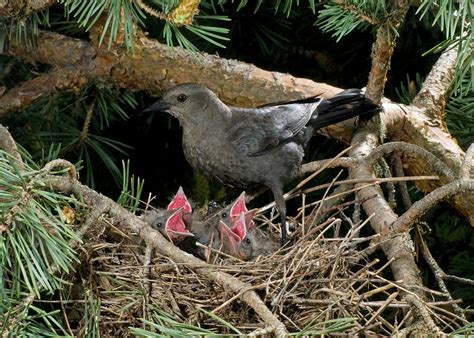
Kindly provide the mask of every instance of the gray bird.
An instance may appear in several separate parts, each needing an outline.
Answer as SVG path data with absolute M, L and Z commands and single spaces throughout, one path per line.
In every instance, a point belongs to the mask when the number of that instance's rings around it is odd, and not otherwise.
M 226 222 L 222 220 L 219 220 L 219 226 L 220 240 L 222 244 L 222 251 L 232 256 L 240 259 L 246 261 L 252 260 L 262 255 L 265 256 L 271 254 L 276 251 L 275 243 L 270 238 L 261 236 L 256 229 L 248 226 L 247 217 L 245 212 L 241 212 L 239 216 L 234 220 L 230 219 Z
M 155 229 L 160 231 L 162 235 L 169 239 L 172 243 L 176 244 L 181 242 L 186 238 L 195 236 L 188 230 L 183 219 L 183 207 L 176 210 L 154 209 L 146 212 L 142 215 L 140 217 L 143 221 L 148 223 Z
M 256 108 L 243 108 L 227 106 L 209 89 L 199 84 L 189 83 L 179 85 L 165 92 L 161 100 L 148 107 L 144 112 L 157 111 L 165 111 L 178 119 L 183 129 L 183 138 L 182 143 L 185 156 L 189 163 L 207 176 L 227 185 L 246 188 L 255 185 L 264 185 L 271 189 L 281 219 L 281 240 L 283 245 L 287 243 L 286 205 L 283 195 L 283 185 L 297 174 L 303 159 L 305 147 L 313 134 L 314 130 L 361 115 L 377 113 L 380 108 L 367 99 L 359 89 L 347 90 L 327 100 L 315 97 L 288 102 L 281 102 Z

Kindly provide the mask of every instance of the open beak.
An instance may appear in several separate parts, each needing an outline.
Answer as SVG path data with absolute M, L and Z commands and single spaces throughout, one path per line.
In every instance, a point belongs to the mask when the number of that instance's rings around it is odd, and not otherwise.
M 235 233 L 222 221 L 220 221 L 219 224 L 220 228 L 220 232 L 221 242 L 226 252 L 235 257 L 238 253 L 238 249 L 240 245 L 241 241 L 240 237 Z
M 165 229 L 168 236 L 172 242 L 176 242 L 184 238 L 194 236 L 190 231 L 185 228 L 185 224 L 183 220 L 183 208 L 180 208 L 174 212 L 167 220 L 165 225 Z
M 171 106 L 170 104 L 164 101 L 159 100 L 159 101 L 156 102 L 152 104 L 143 110 L 143 113 L 154 112 L 167 112 L 170 110 Z
M 169 204 L 167 208 L 167 210 L 175 210 L 181 208 L 183 208 L 184 213 L 190 213 L 192 212 L 192 208 L 188 200 L 185 195 L 183 190 L 181 186 L 180 186 L 176 194 L 172 200 Z
M 241 240 L 245 238 L 247 234 L 247 228 L 245 218 L 245 214 L 243 213 L 241 213 L 239 217 L 232 227 L 231 230 L 233 233 L 237 234 L 237 235 L 239 238 Z
M 232 206 L 230 210 L 230 214 L 231 218 L 237 217 L 242 213 L 244 213 L 248 211 L 245 201 L 245 191 L 243 191 L 239 197 L 237 199 Z
M 249 211 L 245 212 L 245 222 L 248 228 L 249 229 L 253 228 L 255 224 L 254 220 L 253 222 L 253 218 L 259 209 L 256 208 Z

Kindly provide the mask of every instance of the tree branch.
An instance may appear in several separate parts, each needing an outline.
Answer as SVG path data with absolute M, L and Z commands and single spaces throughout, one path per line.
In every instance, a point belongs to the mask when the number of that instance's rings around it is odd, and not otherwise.
M 462 193 L 474 193 L 474 180 L 467 179 L 469 180 L 458 180 L 436 189 L 432 192 L 413 204 L 411 208 L 409 209 L 393 223 L 393 229 L 398 232 L 404 232 L 408 230 L 410 226 L 420 219 L 428 210 L 440 202 L 440 201 Z
M 48 8 L 56 2 L 56 0 L 37 0 L 33 1 L 29 0 L 5 0 L 0 2 L 0 16 L 7 17 L 24 17 L 28 16 L 31 12 L 40 10 Z
M 59 67 L 49 73 L 43 74 L 21 84 L 7 92 L 2 96 L 0 98 L 0 118 L 8 114 L 28 106 L 37 99 L 42 97 L 46 97 L 63 90 L 73 90 L 85 86 L 90 80 L 84 73 L 76 69 L 68 69 L 63 67 Z
M 455 77 L 455 73 L 457 53 L 456 48 L 453 48 L 441 54 L 432 69 L 423 83 L 422 87 L 419 92 L 412 101 L 412 105 L 424 109 L 424 113 L 428 116 L 438 121 L 444 121 L 444 116 L 443 111 L 449 97 L 451 87 Z
M 366 157 L 364 161 L 372 165 L 380 158 L 394 152 L 398 152 L 411 155 L 416 158 L 423 158 L 426 162 L 430 169 L 439 175 L 448 178 L 450 182 L 455 180 L 456 176 L 448 166 L 440 160 L 434 155 L 428 151 L 418 146 L 411 144 L 403 142 L 391 142 L 380 145 L 376 148 Z

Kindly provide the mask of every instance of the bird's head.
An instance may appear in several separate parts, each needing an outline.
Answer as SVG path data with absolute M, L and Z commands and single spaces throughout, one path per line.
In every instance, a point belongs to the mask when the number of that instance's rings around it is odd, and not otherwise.
M 194 83 L 186 83 L 174 87 L 166 91 L 160 100 L 154 103 L 144 110 L 144 112 L 150 112 L 157 111 L 166 112 L 177 118 L 183 125 L 199 123 L 206 119 L 213 118 L 226 113 L 228 109 L 211 90 L 202 85 Z
M 232 256 L 240 259 L 246 261 L 251 259 L 254 249 L 254 243 L 253 236 L 247 231 L 247 227 L 245 221 L 245 216 L 242 212 L 238 219 L 231 228 L 224 222 L 222 220 L 219 222 L 220 228 L 221 243 L 222 243 L 224 251 L 225 252 Z
M 183 219 L 183 208 L 179 208 L 179 209 L 175 211 L 170 215 L 166 221 L 165 226 L 165 230 L 170 240 L 175 244 L 188 237 L 195 236 L 190 231 L 186 229 L 184 220 Z

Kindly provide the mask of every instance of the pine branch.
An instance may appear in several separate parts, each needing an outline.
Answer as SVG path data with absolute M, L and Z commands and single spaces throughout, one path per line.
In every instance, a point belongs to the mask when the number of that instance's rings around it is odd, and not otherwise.
M 40 75 L 28 81 L 23 82 L 16 87 L 10 90 L 0 97 L 0 117 L 4 117 L 9 114 L 24 108 L 32 104 L 32 102 L 42 97 L 48 97 L 60 91 L 80 88 L 88 84 L 90 80 L 85 73 L 78 69 L 73 69 L 62 67 L 58 67 L 48 73 Z
M 367 14 L 361 10 L 356 6 L 354 4 L 350 3 L 346 0 L 335 0 L 334 2 L 344 10 L 352 13 L 362 20 L 372 25 L 376 26 L 382 23 L 384 21 L 382 20 L 371 16 Z

